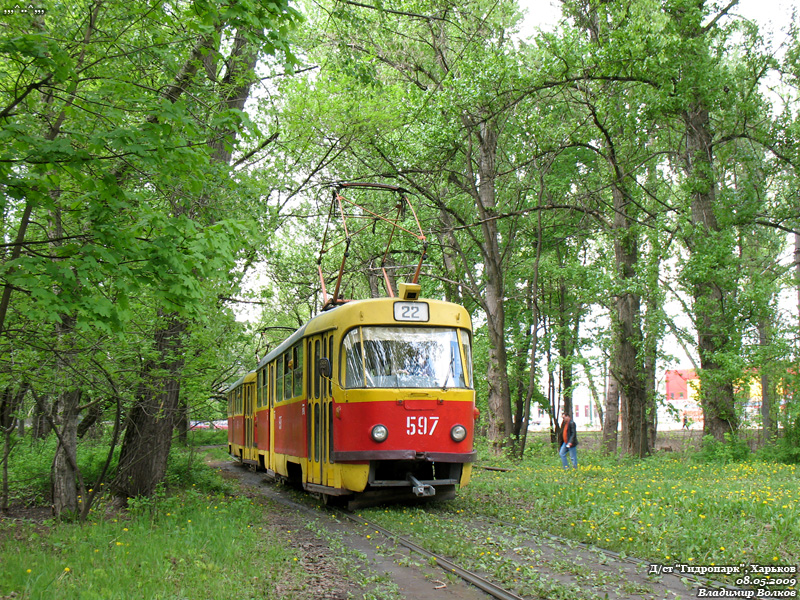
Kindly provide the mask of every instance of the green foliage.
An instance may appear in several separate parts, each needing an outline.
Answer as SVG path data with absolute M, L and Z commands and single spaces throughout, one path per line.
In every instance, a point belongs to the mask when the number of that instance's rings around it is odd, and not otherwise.
M 12 440 L 12 452 L 9 464 L 10 503 L 25 506 L 47 504 L 51 502 L 51 490 L 50 471 L 57 440 L 55 434 L 50 434 L 45 440 L 26 438 Z M 229 492 L 230 488 L 220 477 L 218 473 L 205 465 L 202 454 L 195 446 L 226 443 L 227 435 L 226 431 L 192 431 L 189 435 L 189 446 L 173 445 L 169 456 L 166 482 L 171 491 L 196 487 L 211 492 Z M 79 445 L 77 458 L 83 479 L 87 486 L 95 485 L 108 457 L 111 430 L 106 429 L 103 435 L 85 438 Z M 116 470 L 119 451 L 118 446 L 113 452 L 112 461 L 106 474 L 106 480 L 110 479 Z M 101 487 L 105 487 L 106 483 L 100 482 Z
M 731 433 L 726 433 L 723 441 L 716 440 L 713 436 L 705 436 L 702 443 L 700 451 L 697 456 L 698 460 L 704 463 L 735 464 L 745 461 L 751 456 L 751 451 L 747 441 Z
M 186 489 L 195 487 L 211 492 L 220 493 L 231 492 L 230 485 L 223 480 L 217 470 L 210 469 L 203 461 L 203 455 L 192 448 L 185 448 L 173 447 L 170 453 L 167 468 L 166 484 L 171 488 Z
M 253 218 L 262 211 L 248 194 L 256 188 L 248 171 L 234 172 L 231 156 L 237 152 L 256 152 L 262 133 L 242 109 L 254 77 L 254 61 L 278 70 L 294 63 L 288 37 L 300 14 L 284 0 L 269 3 L 204 1 L 199 4 L 156 5 L 136 0 L 124 4 L 50 3 L 42 15 L 11 15 L 4 23 L 0 51 L 0 241 L 15 243 L 0 252 L 0 378 L 31 383 L 44 404 L 64 407 L 63 393 L 74 390 L 101 401 L 101 420 L 118 400 L 123 410 L 155 380 L 164 379 L 163 365 L 176 362 L 156 337 L 165 322 L 181 320 L 182 335 L 171 340 L 171 352 L 180 352 L 186 370 L 180 374 L 186 404 L 202 404 L 224 382 L 239 335 L 231 311 L 220 307 L 220 298 L 235 298 L 240 286 L 239 265 L 248 261 L 272 221 Z M 81 444 L 78 461 L 89 448 Z
M 34 505 L 46 504 L 50 496 L 50 469 L 56 445 L 55 435 L 45 440 L 36 440 L 32 438 L 17 441 L 12 447 L 12 453 L 9 460 L 9 502 L 13 504 Z
M 187 436 L 187 446 L 194 447 L 212 445 L 227 445 L 228 434 L 227 430 L 208 428 L 210 429 L 194 429 L 190 430 Z
M 785 407 L 785 412 L 780 419 L 782 427 L 778 434 L 777 438 L 773 440 L 763 448 L 759 450 L 759 456 L 766 460 L 789 464 L 800 464 L 800 407 L 793 403 L 788 403 Z
M 302 585 L 304 575 L 296 570 L 293 551 L 286 541 L 277 539 L 259 506 L 248 499 L 230 497 L 237 492 L 193 449 L 172 448 L 168 478 L 169 487 L 160 486 L 151 498 L 130 499 L 130 510 L 121 513 L 102 491 L 90 512 L 88 525 L 62 523 L 58 526 L 5 522 L 0 527 L 0 558 L 5 576 L 0 580 L 0 594 L 36 598 L 89 598 L 168 597 L 176 593 L 185 598 L 232 597 L 278 598 L 277 585 Z M 11 474 L 15 501 L 46 503 L 49 487 L 47 478 L 55 441 L 53 435 L 44 442 L 18 444 Z M 108 446 L 100 440 L 83 448 L 81 466 L 86 478 L 92 475 Z

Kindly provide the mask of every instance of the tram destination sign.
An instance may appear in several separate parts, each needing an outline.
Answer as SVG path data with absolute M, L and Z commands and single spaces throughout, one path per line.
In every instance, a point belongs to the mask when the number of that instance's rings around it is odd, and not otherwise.
M 429 307 L 427 303 L 421 302 L 407 302 L 403 301 L 394 303 L 394 320 L 399 321 L 424 322 L 429 321 Z

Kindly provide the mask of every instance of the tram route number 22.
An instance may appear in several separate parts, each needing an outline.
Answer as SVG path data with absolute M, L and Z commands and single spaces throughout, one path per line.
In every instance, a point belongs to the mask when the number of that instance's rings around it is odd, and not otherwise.
M 412 416 L 407 416 L 407 435 L 433 435 L 440 417 Z

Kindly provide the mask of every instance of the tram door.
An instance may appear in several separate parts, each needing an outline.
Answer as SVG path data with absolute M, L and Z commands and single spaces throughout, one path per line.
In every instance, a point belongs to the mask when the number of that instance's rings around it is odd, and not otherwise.
M 330 485 L 327 480 L 328 470 L 325 465 L 330 463 L 331 427 L 332 414 L 331 409 L 331 390 L 329 377 L 324 377 L 320 369 L 320 359 L 330 359 L 330 353 L 332 345 L 332 334 L 328 334 L 309 338 L 307 352 L 309 359 L 307 390 L 308 396 L 308 412 L 307 416 L 308 430 L 308 444 L 309 482 L 324 485 Z
M 245 436 L 245 454 L 244 458 L 251 459 L 255 458 L 253 450 L 254 445 L 254 398 L 255 384 L 246 384 L 243 386 L 244 392 L 244 414 Z
M 333 444 L 332 382 L 333 374 L 332 372 L 324 376 L 320 375 L 320 394 L 322 407 L 321 422 L 323 433 L 321 443 L 322 481 L 323 485 L 334 486 L 333 471 L 330 467 L 331 457 L 331 451 Z M 326 359 L 331 371 L 333 362 L 333 332 L 323 335 L 322 346 L 322 358 Z

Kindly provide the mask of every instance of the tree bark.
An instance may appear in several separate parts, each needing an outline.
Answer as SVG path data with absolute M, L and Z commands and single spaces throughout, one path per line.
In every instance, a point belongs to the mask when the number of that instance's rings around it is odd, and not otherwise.
M 627 402 L 627 418 L 625 423 L 628 444 L 625 450 L 629 454 L 641 457 L 646 456 L 649 450 L 647 438 L 646 411 L 647 396 L 644 377 L 645 373 L 639 351 L 642 345 L 640 298 L 638 293 L 631 291 L 633 281 L 636 277 L 636 264 L 638 260 L 638 244 L 631 219 L 628 214 L 631 206 L 627 192 L 622 183 L 620 169 L 616 166 L 617 179 L 612 187 L 615 240 L 614 245 L 617 277 L 621 280 L 621 290 L 616 299 L 616 333 L 614 337 L 616 358 L 614 364 L 616 368 L 615 377 Z
M 495 451 L 499 452 L 513 431 L 510 391 L 508 380 L 505 329 L 504 284 L 497 220 L 489 217 L 495 216 L 496 192 L 495 186 L 496 172 L 497 133 L 492 123 L 484 122 L 478 125 L 479 139 L 477 206 L 484 243 L 483 251 L 486 271 L 484 300 L 489 338 L 489 363 L 487 373 L 489 413 L 489 427 L 488 436 Z
M 797 291 L 797 325 L 800 330 L 800 233 L 796 232 L 794 235 L 794 244 L 795 242 L 794 255 L 795 271 Z
M 695 275 L 693 283 L 694 319 L 698 337 L 698 353 L 702 370 L 701 379 L 700 399 L 704 414 L 704 433 L 722 441 L 725 433 L 736 431 L 738 425 L 735 411 L 733 382 L 725 373 L 718 357 L 726 348 L 729 342 L 729 335 L 726 329 L 726 294 L 723 285 L 713 281 L 711 273 L 723 265 L 715 264 L 702 270 L 708 275 L 699 280 Z M 715 261 L 719 251 L 711 246 L 717 242 L 713 239 L 720 231 L 714 211 L 716 196 L 716 186 L 713 176 L 713 147 L 709 112 L 700 101 L 691 103 L 684 115 L 686 130 L 686 168 L 694 190 L 691 200 L 691 233 L 686 241 L 695 262 Z
M 0 396 L 0 431 L 3 435 L 4 440 L 2 462 L 2 492 L 0 496 L 0 512 L 7 513 L 9 506 L 8 462 L 11 450 L 11 437 L 16 425 L 14 421 L 24 422 L 24 416 L 19 414 L 28 386 L 25 382 L 15 391 L 12 386 L 7 386 Z
M 619 419 L 620 401 L 619 385 L 614 375 L 614 367 L 609 368 L 607 376 L 605 416 L 603 422 L 603 431 L 602 446 L 605 453 L 611 455 L 617 453 L 618 423 Z
M 762 426 L 761 430 L 762 438 L 762 443 L 767 443 L 777 435 L 777 428 L 772 418 L 772 385 L 771 378 L 767 371 L 767 365 L 763 365 L 761 369 L 760 386 L 761 384 L 761 402 L 760 413 L 762 421 Z M 759 342 L 762 347 L 766 347 L 770 343 L 768 326 L 764 319 L 761 319 L 758 324 Z
M 165 317 L 165 325 L 155 333 L 155 348 L 158 358 L 147 362 L 143 368 L 143 378 L 136 395 L 135 403 L 129 413 L 119 461 L 118 471 L 113 486 L 120 497 L 151 496 L 165 477 L 175 419 L 179 411 L 180 376 L 184 362 L 182 351 L 186 322 L 173 314 Z
M 54 516 L 59 517 L 77 518 L 81 515 L 78 499 L 77 442 L 77 436 L 79 405 L 81 394 L 80 390 L 70 390 L 60 394 L 54 421 L 59 431 L 59 441 L 51 469 L 51 478 Z

